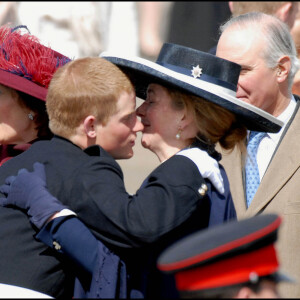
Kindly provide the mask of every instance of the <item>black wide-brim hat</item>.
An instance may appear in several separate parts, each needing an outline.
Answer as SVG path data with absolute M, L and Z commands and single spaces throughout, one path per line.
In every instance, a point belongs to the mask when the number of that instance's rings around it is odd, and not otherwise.
M 193 292 L 220 288 L 248 282 L 256 283 L 261 278 L 272 278 L 271 280 L 278 282 L 282 281 L 295 282 L 293 278 L 279 271 L 279 264 L 275 247 L 275 243 L 278 237 L 278 229 L 281 223 L 281 217 L 275 214 L 263 214 L 239 221 L 234 220 L 217 226 L 196 232 L 176 242 L 163 251 L 159 257 L 157 263 L 158 268 L 165 273 L 174 273 L 175 275 L 177 289 L 182 292 Z
M 116 65 L 129 75 L 135 87 L 137 97 L 146 100 L 147 88 L 150 83 L 157 83 L 164 86 L 174 87 L 184 92 L 190 93 L 196 96 L 201 97 L 224 108 L 234 113 L 243 124 L 250 130 L 275 133 L 279 131 L 283 125 L 282 122 L 270 114 L 254 106 L 236 98 L 237 85 L 240 72 L 241 66 L 235 63 L 219 58 L 214 55 L 187 47 L 175 44 L 165 43 L 160 52 L 157 61 L 153 62 L 139 57 L 127 57 L 113 54 L 109 52 L 104 52 L 99 55 Z

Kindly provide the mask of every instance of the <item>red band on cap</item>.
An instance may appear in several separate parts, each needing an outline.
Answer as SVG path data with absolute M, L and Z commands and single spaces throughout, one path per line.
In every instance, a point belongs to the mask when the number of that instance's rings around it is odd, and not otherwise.
M 158 264 L 158 268 L 163 271 L 175 271 L 181 268 L 186 268 L 198 263 L 230 251 L 238 247 L 259 239 L 269 234 L 277 228 L 278 228 L 281 222 L 281 217 L 278 216 L 276 220 L 272 223 L 267 226 L 240 238 L 233 240 L 229 241 L 225 244 L 223 244 L 213 249 L 207 251 L 182 260 L 170 263 L 164 264 Z
M 259 276 L 265 276 L 274 273 L 278 268 L 278 262 L 274 246 L 272 243 L 266 247 L 230 258 L 223 261 L 219 261 L 210 265 L 197 267 L 194 269 L 181 271 L 175 274 L 176 283 L 178 291 L 191 291 L 215 288 L 230 285 L 241 283 L 249 281 L 249 273 L 254 272 Z

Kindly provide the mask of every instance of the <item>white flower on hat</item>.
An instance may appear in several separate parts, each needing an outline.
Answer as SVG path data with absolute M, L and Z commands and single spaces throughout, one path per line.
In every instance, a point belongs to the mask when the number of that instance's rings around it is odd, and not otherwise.
M 192 75 L 195 79 L 196 78 L 201 76 L 202 72 L 202 68 L 199 67 L 199 65 L 195 66 L 197 67 L 193 67 L 192 71 L 191 69 Z

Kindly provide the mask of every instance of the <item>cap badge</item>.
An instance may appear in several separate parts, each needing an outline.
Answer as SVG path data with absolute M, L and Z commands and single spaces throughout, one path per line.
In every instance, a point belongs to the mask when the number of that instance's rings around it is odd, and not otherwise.
M 196 78 L 201 76 L 202 72 L 202 68 L 199 67 L 199 65 L 195 66 L 197 67 L 193 67 L 192 71 L 191 69 L 192 75 L 195 79 Z

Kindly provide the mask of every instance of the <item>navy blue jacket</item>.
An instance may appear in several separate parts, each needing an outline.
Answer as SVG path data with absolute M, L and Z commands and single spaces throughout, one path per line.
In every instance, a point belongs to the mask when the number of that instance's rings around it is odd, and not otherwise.
M 70 207 L 88 227 L 97 239 L 119 256 L 126 264 L 127 272 L 133 275 L 136 267 L 132 263 L 135 249 L 140 249 L 147 252 L 147 244 L 156 242 L 160 243 L 162 238 L 169 232 L 174 234 L 173 229 L 186 223 L 189 218 L 198 211 L 204 211 L 201 207 L 208 205 L 205 197 L 201 196 L 198 190 L 204 181 L 195 165 L 188 158 L 181 156 L 174 156 L 160 166 L 150 175 L 148 185 L 132 196 L 126 192 L 121 168 L 113 158 L 99 146 L 93 146 L 83 150 L 64 138 L 55 137 L 51 140 L 36 142 L 28 150 L 3 164 L 0 173 L 0 186 L 9 175 L 16 175 L 19 169 L 24 168 L 32 170 L 34 162 L 38 161 L 45 164 L 47 183 L 50 192 L 64 204 Z M 0 282 L 24 287 L 39 291 L 57 298 L 72 295 L 74 282 L 72 266 L 61 254 L 48 247 L 35 238 L 36 229 L 31 224 L 25 212 L 14 208 L 0 207 Z M 208 217 L 206 213 L 197 217 L 202 227 L 208 224 Z M 132 288 L 140 288 L 140 282 L 133 278 L 130 282 Z
M 64 253 L 80 267 L 92 275 L 91 284 L 83 282 L 82 279 L 76 282 L 74 298 L 129 298 L 144 297 L 177 298 L 178 296 L 175 286 L 174 280 L 172 276 L 167 276 L 158 271 L 156 267 L 156 261 L 159 254 L 168 246 L 177 240 L 196 231 L 225 222 L 236 217 L 235 211 L 229 190 L 229 183 L 224 168 L 220 165 L 221 170 L 225 186 L 225 191 L 224 195 L 219 194 L 211 183 L 207 181 L 208 190 L 206 195 L 200 202 L 198 207 L 187 220 L 149 245 L 128 251 L 124 249 L 114 252 L 108 249 L 92 235 L 84 225 L 77 219 L 73 217 L 65 217 L 59 218 L 51 222 L 41 231 L 37 237 L 53 248 L 53 242 L 58 243 L 61 247 L 58 252 Z M 145 188 L 152 182 L 156 181 L 157 172 L 155 170 L 145 181 L 141 189 Z M 79 272 L 75 273 L 82 278 L 87 278 Z M 165 168 L 163 164 L 159 169 Z

